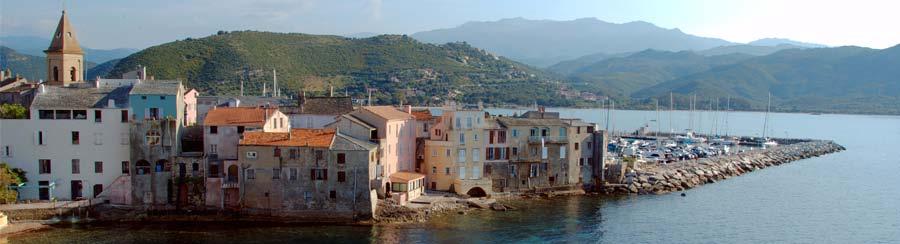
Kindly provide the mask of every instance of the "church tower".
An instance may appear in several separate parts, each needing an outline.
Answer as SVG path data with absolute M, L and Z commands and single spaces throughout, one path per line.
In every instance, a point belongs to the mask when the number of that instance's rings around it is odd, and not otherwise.
M 52 38 L 52 42 L 47 50 L 45 50 L 47 62 L 47 79 L 49 85 L 56 85 L 67 86 L 73 83 L 79 83 L 83 82 L 84 72 L 84 53 L 78 43 L 74 30 L 69 21 L 65 11 L 63 11 L 57 28 Z

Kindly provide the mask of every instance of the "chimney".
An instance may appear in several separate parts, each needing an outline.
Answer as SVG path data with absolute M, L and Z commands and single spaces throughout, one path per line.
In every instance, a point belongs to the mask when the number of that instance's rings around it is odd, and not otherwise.
M 46 88 L 44 84 L 42 83 L 41 82 L 39 89 L 39 93 L 46 93 Z
M 110 108 L 114 108 L 116 107 L 115 103 L 115 99 L 110 99 L 109 98 L 107 107 Z
M 411 105 L 407 105 L 406 104 L 405 109 L 408 114 L 411 114 L 412 113 L 412 109 Z
M 329 96 L 332 97 L 334 96 L 334 88 L 332 84 L 330 87 L 330 91 Z
M 300 94 L 298 100 L 298 104 L 301 113 L 304 112 L 304 105 L 306 101 L 305 92 L 305 90 L 301 89 Z

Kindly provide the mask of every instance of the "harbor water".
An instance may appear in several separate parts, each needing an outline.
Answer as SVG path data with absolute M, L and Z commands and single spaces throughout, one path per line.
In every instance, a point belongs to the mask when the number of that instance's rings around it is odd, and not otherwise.
M 256 243 L 317 242 L 442 243 L 528 243 L 553 242 L 604 243 L 900 243 L 900 158 L 896 153 L 900 145 L 900 116 L 825 115 L 771 113 L 766 135 L 780 137 L 830 139 L 846 147 L 846 151 L 769 168 L 685 191 L 686 197 L 678 194 L 613 197 L 572 196 L 513 203 L 519 210 L 507 212 L 475 211 L 466 215 L 449 214 L 424 223 L 405 225 L 368 226 L 266 225 L 239 223 L 83 224 L 53 227 L 47 230 L 10 237 L 7 241 L 14 243 L 77 242 L 81 243 L 244 242 Z M 736 112 L 728 113 L 699 112 L 612 111 L 608 128 L 628 132 L 648 124 L 653 130 L 682 131 L 690 126 L 699 133 L 758 136 L 763 133 L 764 114 L 756 112 Z M 606 129 L 607 111 L 600 109 L 547 109 L 560 112 L 562 117 L 582 118 Z M 525 110 L 491 109 L 490 113 L 511 115 Z

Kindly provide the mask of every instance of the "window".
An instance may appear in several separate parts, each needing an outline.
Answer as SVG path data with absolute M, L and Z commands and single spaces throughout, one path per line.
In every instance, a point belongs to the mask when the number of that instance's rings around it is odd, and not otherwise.
M 500 152 L 499 159 L 509 159 L 508 156 L 507 152 L 507 148 L 499 148 Z
M 311 169 L 311 180 L 327 180 L 327 169 Z
M 485 165 L 484 168 L 484 177 L 490 177 L 490 176 L 492 173 L 492 166 L 490 165 Z
M 101 132 L 95 132 L 94 135 L 95 140 L 94 143 L 96 145 L 101 145 L 103 144 L 102 140 L 102 136 L 103 137 Z
M 11 157 L 11 147 L 8 145 L 7 145 L 3 147 L 3 156 L 6 157 Z
M 160 100 L 164 100 L 167 98 L 164 96 L 160 96 L 160 98 L 159 96 Z
M 517 129 L 513 129 L 512 132 L 512 137 L 518 137 L 518 131 Z
M 574 150 L 579 150 L 579 143 L 575 142 L 577 143 L 574 143 Z
M 462 163 L 464 163 L 466 160 L 466 150 L 464 149 L 459 149 L 458 152 L 457 162 Z
M 579 126 L 577 127 L 576 128 L 576 134 L 581 134 L 581 127 Z
M 532 128 L 530 131 L 530 137 L 531 135 L 533 137 L 538 136 L 538 131 L 537 133 L 538 129 L 536 128 Z
M 432 167 L 432 174 L 437 174 L 436 171 L 437 173 L 437 168 L 436 167 Z
M 44 145 L 43 134 L 43 132 L 42 131 L 38 131 L 36 134 L 36 139 L 37 145 Z
M 445 175 L 449 175 L 451 174 L 450 169 L 449 167 L 445 167 Z
M 467 117 L 466 120 L 466 126 L 467 124 L 466 128 L 472 128 L 473 122 L 472 124 L 472 119 L 471 117 Z
M 510 176 L 515 177 L 517 174 L 516 165 L 509 165 L 509 172 Z
M 465 179 L 466 174 L 466 170 L 465 166 L 460 166 L 458 171 L 459 179 Z
M 335 199 L 336 197 L 336 191 L 333 190 L 329 192 L 329 196 L 331 199 Z
M 340 171 L 338 172 L 337 173 L 337 181 L 340 182 L 346 182 L 346 173 L 344 171 Z
M 103 162 L 101 161 L 96 161 L 94 165 L 94 172 L 97 173 L 103 173 Z
M 243 134 L 245 130 L 245 127 L 243 126 L 238 126 L 237 129 L 237 133 L 239 134 Z
M 146 100 L 147 98 L 147 96 L 141 96 L 142 101 L 143 100 Z
M 256 178 L 255 171 L 255 169 L 247 169 L 245 173 L 246 173 L 246 178 L 247 180 L 251 180 Z
M 100 110 L 95 110 L 94 113 L 94 119 L 96 123 L 98 123 L 102 122 L 102 111 Z
M 473 141 L 477 142 L 478 140 L 478 133 L 473 133 Z
M 80 174 L 80 159 L 72 159 L 71 164 L 72 170 L 72 174 Z
M 276 148 L 272 151 L 274 151 L 273 154 L 274 157 L 281 157 L 281 150 L 280 148 Z
M 80 135 L 78 131 L 72 131 L 71 134 L 71 140 L 73 145 L 77 145 L 80 144 Z
M 465 133 L 460 133 L 459 136 L 459 142 L 460 144 L 464 144 L 465 142 Z
M 39 174 L 50 174 L 51 172 L 51 160 L 47 159 L 40 159 L 39 162 Z
M 530 166 L 529 177 L 537 177 L 539 174 L 539 165 L 537 164 L 531 164 Z
M 80 120 L 86 120 L 87 118 L 87 111 L 85 110 L 73 110 L 73 119 Z
M 52 110 L 39 110 L 39 119 L 47 119 L 51 120 L 54 119 L 54 111 Z
M 281 177 L 281 169 L 279 168 L 273 168 L 272 173 L 272 179 L 275 180 L 279 180 Z
M 337 164 L 342 165 L 346 163 L 346 157 L 345 153 L 338 153 L 337 156 Z
M 298 151 L 299 150 L 291 148 L 293 149 L 289 149 L 289 158 L 292 159 L 296 159 L 297 157 L 297 155 Z
M 290 168 L 289 171 L 289 180 L 294 181 L 296 181 L 298 178 L 298 169 L 296 168 Z
M 257 156 L 257 152 L 253 151 L 249 151 L 247 152 L 246 153 L 246 158 L 251 159 L 256 159 L 258 155 Z
M 212 154 L 216 154 L 217 152 L 217 144 L 210 144 L 210 153 Z
M 446 151 L 446 157 L 450 157 L 451 155 L 451 150 L 449 149 L 444 150 Z
M 461 124 L 461 118 L 457 117 L 456 120 L 456 128 L 460 128 L 462 127 Z
M 155 119 L 160 119 L 161 117 L 161 113 L 159 108 L 149 108 L 149 114 L 144 116 L 146 116 L 146 118 Z
M 518 149 L 517 147 L 513 147 L 512 150 L 512 156 L 518 156 Z
M 486 151 L 486 160 L 494 160 L 494 150 L 493 152 L 492 148 L 487 148 Z
M 559 129 L 559 137 L 566 137 L 567 135 L 567 129 L 566 127 L 562 127 L 560 128 Z
M 544 128 L 542 129 L 541 130 L 541 136 L 545 137 L 549 135 L 548 134 L 549 128 Z
M 506 135 L 507 135 L 506 131 L 498 131 L 498 136 L 497 143 L 504 144 L 502 143 L 506 143 Z
M 566 157 L 566 146 L 564 145 L 562 146 L 560 146 L 559 153 L 560 160 L 561 159 L 565 159 Z
M 579 166 L 584 166 L 584 158 L 579 158 Z
M 587 148 L 588 150 L 592 150 L 592 144 L 594 143 L 590 142 L 587 142 Z
M 541 159 L 547 159 L 548 157 L 548 147 L 545 146 L 541 148 Z
M 71 111 L 69 110 L 56 110 L 55 113 L 55 119 L 71 119 Z
M 212 134 L 217 134 L 218 132 L 218 127 L 216 126 L 210 126 L 209 129 L 209 133 Z
M 129 174 L 130 168 L 129 168 L 130 166 L 129 161 L 123 161 L 121 162 L 122 168 L 122 174 Z
M 160 144 L 161 138 L 159 131 L 154 130 L 150 130 L 146 133 L 145 138 L 145 140 L 147 145 L 156 145 Z
M 436 157 L 437 155 L 438 150 L 434 149 L 431 150 L 431 155 L 432 157 Z
M 126 123 L 129 122 L 129 112 L 126 110 L 121 110 L 121 121 L 122 123 Z
M 473 162 L 477 162 L 480 161 L 480 149 L 477 148 L 472 150 L 472 160 Z
M 472 170 L 471 179 L 480 179 L 482 175 L 481 174 L 481 168 L 479 167 L 473 167 Z

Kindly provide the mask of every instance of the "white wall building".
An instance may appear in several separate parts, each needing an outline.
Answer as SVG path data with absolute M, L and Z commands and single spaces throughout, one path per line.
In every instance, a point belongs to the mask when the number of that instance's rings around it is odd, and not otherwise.
M 63 200 L 92 197 L 108 188 L 115 179 L 123 175 L 123 165 L 127 165 L 130 157 L 128 142 L 130 110 L 128 104 L 129 87 L 56 87 L 49 86 L 39 88 L 31 108 L 31 119 L 17 120 L 0 120 L 0 160 L 25 171 L 28 181 L 20 191 L 20 200 L 48 200 L 52 198 Z

